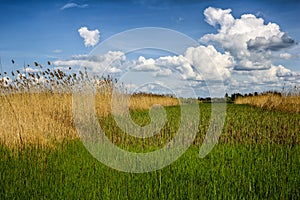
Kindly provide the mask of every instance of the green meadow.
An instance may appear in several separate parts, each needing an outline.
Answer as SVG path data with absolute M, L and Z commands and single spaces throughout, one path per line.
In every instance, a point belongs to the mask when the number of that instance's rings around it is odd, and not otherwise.
M 195 141 L 185 153 L 178 160 L 162 169 L 146 173 L 129 173 L 121 172 L 106 166 L 93 157 L 86 149 L 79 139 L 66 139 L 55 144 L 51 147 L 46 147 L 36 144 L 29 144 L 13 148 L 4 145 L 0 145 L 0 199 L 300 199 L 300 139 L 300 114 L 268 110 L 246 105 L 227 104 L 227 114 L 225 124 L 219 142 L 207 156 L 201 159 L 199 157 L 199 149 L 209 125 L 211 105 L 207 103 L 200 103 L 200 122 L 198 131 Z M 125 149 L 138 152 L 149 151 L 160 148 L 170 140 L 176 133 L 180 119 L 180 107 L 176 106 L 166 107 L 168 121 L 156 138 L 145 141 L 133 140 L 116 127 L 113 118 L 109 116 L 103 116 L 99 120 L 108 137 L 117 145 Z M 149 116 L 147 111 L 137 110 L 131 112 L 131 116 L 137 124 L 144 125 L 149 123 Z M 153 142 L 158 140 L 163 142 L 157 143 Z

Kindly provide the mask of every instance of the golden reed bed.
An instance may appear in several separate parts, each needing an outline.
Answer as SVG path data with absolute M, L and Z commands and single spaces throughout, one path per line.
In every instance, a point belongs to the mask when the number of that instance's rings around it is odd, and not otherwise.
M 68 93 L 58 93 L 45 92 L 41 93 L 0 94 L 0 142 L 5 145 L 10 146 L 29 144 L 38 144 L 42 146 L 50 146 L 54 141 L 60 142 L 63 140 L 78 138 L 75 126 L 74 125 L 72 111 L 72 94 Z M 178 100 L 172 97 L 145 95 L 135 95 L 130 98 L 130 109 L 149 109 L 152 105 L 157 104 L 164 106 L 178 105 Z M 95 98 L 95 105 L 97 114 L 99 117 L 108 115 L 111 111 L 111 94 L 102 94 L 98 93 Z
M 43 146 L 50 146 L 56 142 L 78 138 L 73 119 L 72 108 L 72 92 L 75 87 L 87 84 L 92 84 L 96 90 L 95 101 L 95 108 L 96 112 L 99 117 L 107 116 L 111 111 L 111 102 L 112 90 L 117 91 L 121 94 L 128 95 L 123 88 L 117 87 L 117 80 L 109 76 L 105 77 L 96 75 L 90 75 L 87 71 L 87 67 L 77 73 L 72 73 L 71 67 L 63 70 L 54 68 L 48 60 L 48 66 L 43 66 L 36 62 L 33 64 L 39 69 L 35 72 L 29 72 L 18 70 L 7 72 L 0 72 L 0 143 L 11 147 L 19 145 L 32 144 L 37 144 Z M 165 106 L 178 105 L 179 101 L 173 97 L 154 95 L 140 94 L 131 96 L 130 101 L 130 109 L 148 109 L 155 104 L 159 104 Z
M 300 112 L 300 97 L 299 95 L 289 96 L 283 96 L 276 94 L 262 94 L 264 95 L 253 96 L 243 97 L 239 97 L 235 100 L 235 104 L 247 104 L 263 108 L 288 112 Z

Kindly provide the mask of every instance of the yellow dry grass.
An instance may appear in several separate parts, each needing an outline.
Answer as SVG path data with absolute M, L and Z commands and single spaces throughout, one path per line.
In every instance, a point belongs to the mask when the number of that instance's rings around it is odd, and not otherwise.
M 166 96 L 140 95 L 135 95 L 130 98 L 130 109 L 137 110 L 147 110 L 152 107 L 152 106 L 157 104 L 163 106 L 172 106 L 179 105 L 179 103 L 178 99 L 171 97 Z
M 67 93 L 40 92 L 42 93 L 31 93 L 1 94 L 0 97 L 0 142 L 5 145 L 11 147 L 23 144 L 37 144 L 48 147 L 56 142 L 60 142 L 64 140 L 70 140 L 78 138 L 77 132 L 73 121 L 72 108 L 72 93 Z M 133 95 L 130 99 L 130 109 L 148 109 L 155 104 L 159 104 L 165 106 L 178 105 L 178 100 L 174 98 L 170 97 L 147 95 Z M 111 92 L 106 93 L 97 93 L 95 97 L 95 105 L 97 116 L 107 116 L 111 111 Z
M 0 80 L 0 144 L 12 147 L 27 144 L 37 144 L 41 146 L 48 146 L 64 140 L 71 140 L 79 137 L 75 127 L 72 107 L 73 95 L 71 91 L 84 90 L 85 86 L 93 86 L 96 92 L 95 99 L 95 112 L 100 117 L 105 117 L 111 113 L 112 92 L 116 91 L 121 98 L 128 97 L 125 88 L 120 88 L 116 86 L 117 80 L 112 79 L 109 75 L 106 77 L 100 77 L 94 74 L 90 74 L 85 67 L 77 73 L 72 73 L 70 68 L 64 70 L 51 68 L 51 64 L 48 60 L 48 69 L 35 62 L 35 66 L 40 68 L 38 71 L 24 74 L 19 70 L 11 72 L 12 78 L 2 76 Z M 178 105 L 179 101 L 175 98 L 164 96 L 144 94 L 130 96 L 129 109 L 149 109 L 155 104 L 166 106 Z
M 72 121 L 71 107 L 72 103 L 71 94 L 62 94 L 40 93 L 35 94 L 29 93 L 24 93 L 22 94 L 1 95 L 0 104 L 1 104 L 0 111 L 0 116 L 1 120 L 0 127 L 0 139 L 5 145 L 12 146 L 22 143 L 24 144 L 33 143 L 37 143 L 41 145 L 49 144 L 54 141 L 62 141 L 64 138 L 68 138 L 72 139 L 76 137 L 76 131 Z
M 275 94 L 263 94 L 265 95 L 252 96 L 244 97 L 240 97 L 235 100 L 235 104 L 247 104 L 263 108 L 278 110 L 288 112 L 300 112 L 300 96 L 282 96 Z

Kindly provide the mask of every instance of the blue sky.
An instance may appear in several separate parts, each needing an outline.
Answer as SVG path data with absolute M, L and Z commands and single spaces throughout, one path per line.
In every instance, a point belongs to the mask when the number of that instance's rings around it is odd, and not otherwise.
M 148 0 L 141 0 L 123 1 L 119 0 L 105 1 L 34 1 L 0 1 L 0 22 L 1 26 L 0 37 L 0 51 L 1 63 L 5 71 L 12 67 L 11 59 L 15 59 L 15 68 L 22 67 L 24 62 L 32 65 L 34 61 L 45 63 L 49 60 L 64 65 L 63 61 L 69 61 L 80 55 L 88 55 L 97 44 L 85 45 L 83 38 L 77 30 L 85 26 L 89 31 L 98 29 L 99 35 L 99 44 L 115 34 L 134 28 L 147 27 L 160 27 L 175 30 L 187 35 L 206 47 L 211 45 L 225 57 L 224 53 L 228 51 L 235 61 L 225 78 L 226 89 L 230 92 L 240 91 L 249 92 L 256 90 L 262 91 L 267 89 L 278 88 L 283 82 L 299 85 L 300 63 L 300 49 L 297 43 L 300 41 L 300 30 L 299 21 L 300 1 L 262 0 L 221 1 L 197 0 L 186 1 L 180 0 Z M 221 26 L 215 17 L 209 25 L 207 16 L 214 17 L 215 10 L 208 10 L 205 17 L 204 12 L 209 7 L 222 10 L 231 9 L 230 15 L 236 20 L 244 14 L 251 14 L 258 18 L 262 18 L 265 25 L 270 22 L 277 24 L 282 32 L 293 42 L 282 44 L 286 47 L 276 49 L 268 42 L 253 38 L 246 43 L 260 53 L 251 53 L 247 60 L 243 60 L 240 53 L 234 50 L 234 46 L 223 46 L 226 41 L 220 40 L 219 35 L 213 38 L 202 38 L 208 34 L 218 34 L 218 30 Z M 270 56 L 265 62 L 269 62 L 269 66 L 252 67 L 251 62 L 258 59 L 263 60 L 263 58 L 253 58 L 250 56 L 261 56 Z M 272 81 L 263 76 L 269 73 L 277 76 Z M 197 87 L 197 79 L 195 74 L 192 84 Z M 261 45 L 267 43 L 267 48 Z M 250 60 L 250 64 L 245 64 Z M 265 74 L 263 70 L 268 70 Z

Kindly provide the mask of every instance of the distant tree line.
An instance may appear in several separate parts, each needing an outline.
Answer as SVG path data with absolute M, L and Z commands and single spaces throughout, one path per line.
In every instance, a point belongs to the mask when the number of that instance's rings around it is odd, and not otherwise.
M 174 98 L 174 95 L 172 94 L 160 94 L 149 92 L 135 92 L 130 95 L 132 96 L 140 96 L 155 97 L 169 97 Z
M 234 102 L 237 98 L 242 97 L 247 97 L 263 95 L 269 94 L 281 96 L 284 94 L 281 92 L 275 91 L 271 91 L 271 90 L 269 91 L 263 92 L 243 93 L 245 94 L 239 93 L 232 93 L 230 96 L 227 92 L 224 97 L 225 98 L 214 98 L 208 97 L 202 98 L 204 97 L 198 97 L 198 100 L 205 103 L 218 102 L 225 102 L 230 103 Z
M 281 96 L 284 94 L 281 92 L 269 90 L 269 91 L 262 92 L 258 93 L 260 92 L 246 93 L 243 94 L 239 93 L 235 93 L 231 94 L 230 98 L 226 92 L 225 97 L 225 98 L 229 98 L 232 102 L 233 101 L 237 98 L 240 97 L 249 97 L 254 96 L 265 95 L 269 94 Z

